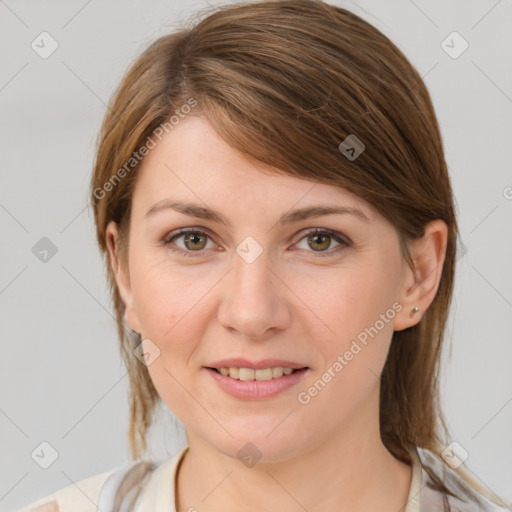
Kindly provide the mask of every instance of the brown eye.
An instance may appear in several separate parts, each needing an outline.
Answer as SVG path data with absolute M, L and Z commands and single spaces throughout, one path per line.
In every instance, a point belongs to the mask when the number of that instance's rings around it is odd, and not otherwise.
M 313 234 L 308 236 L 308 241 L 309 245 L 313 250 L 318 251 L 322 251 L 328 249 L 331 243 L 331 238 L 329 235 L 321 234 Z
M 198 233 L 191 232 L 193 233 L 188 233 L 184 235 L 184 243 L 187 248 L 191 250 L 201 250 L 206 246 L 207 236 L 202 234 Z
M 183 230 L 173 234 L 171 233 L 163 242 L 167 248 L 184 256 L 195 256 L 205 252 L 203 249 L 208 248 L 212 248 L 214 245 L 209 235 L 204 232 L 196 230 Z M 207 247 L 209 241 L 213 246 Z M 182 239 L 183 243 L 177 243 Z
M 305 234 L 297 246 L 302 249 L 304 249 L 309 252 L 320 253 L 314 256 L 329 256 L 339 252 L 345 248 L 351 245 L 349 241 L 345 240 L 341 234 L 327 230 L 314 229 Z M 333 242 L 338 244 L 331 249 Z M 304 245 L 303 241 L 307 241 Z M 299 246 L 303 243 L 302 247 Z

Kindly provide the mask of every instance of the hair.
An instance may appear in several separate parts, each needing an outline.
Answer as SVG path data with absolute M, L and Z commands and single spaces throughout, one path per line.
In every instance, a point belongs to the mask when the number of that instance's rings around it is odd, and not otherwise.
M 440 284 L 433 302 L 416 325 L 393 333 L 390 349 L 381 377 L 380 404 L 380 427 L 383 444 L 398 459 L 411 465 L 410 443 L 439 455 L 446 444 L 448 430 L 442 413 L 439 395 L 440 357 L 453 289 L 458 231 L 453 196 L 441 136 L 431 98 L 419 74 L 399 49 L 380 31 L 348 10 L 316 0 L 272 0 L 219 7 L 208 16 L 153 42 L 132 64 L 111 100 L 100 131 L 90 191 L 99 246 L 105 259 L 107 276 L 114 304 L 121 350 L 130 378 L 130 416 L 129 439 L 132 457 L 137 459 L 147 448 L 146 434 L 151 425 L 159 397 L 146 368 L 133 353 L 141 339 L 125 329 L 124 308 L 110 265 L 105 232 L 108 222 L 115 221 L 119 228 L 119 259 L 127 270 L 131 200 L 144 152 L 164 131 L 168 134 L 185 115 L 204 115 L 224 140 L 252 161 L 274 168 L 275 172 L 344 188 L 369 202 L 397 229 L 403 258 L 414 269 L 408 244 L 422 236 L 427 222 L 441 218 L 449 230 Z M 366 146 L 357 158 L 348 159 L 338 147 L 351 134 Z M 475 487 L 468 475 L 462 476 Z

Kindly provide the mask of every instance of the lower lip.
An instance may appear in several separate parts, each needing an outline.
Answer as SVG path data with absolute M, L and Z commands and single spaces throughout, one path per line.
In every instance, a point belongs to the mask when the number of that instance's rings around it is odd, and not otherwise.
M 294 372 L 288 375 L 273 379 L 264 381 L 259 381 L 253 380 L 249 381 L 245 381 L 225 376 L 209 368 L 204 368 L 219 385 L 224 391 L 237 398 L 252 400 L 272 398 L 287 389 L 298 383 L 309 370 L 309 368 L 305 368 Z

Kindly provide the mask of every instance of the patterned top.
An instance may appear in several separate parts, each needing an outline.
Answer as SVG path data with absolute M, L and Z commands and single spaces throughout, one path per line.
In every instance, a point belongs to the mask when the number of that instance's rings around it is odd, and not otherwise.
M 187 445 L 171 458 L 161 463 L 146 461 L 132 461 L 107 472 L 90 477 L 63 488 L 22 508 L 18 512 L 175 512 L 175 491 L 177 470 L 182 459 L 189 447 Z M 427 450 L 411 446 L 410 453 L 413 460 L 411 483 L 405 512 L 508 512 L 512 511 L 505 503 L 497 504 L 473 490 L 460 476 L 435 455 Z M 447 495 L 437 488 L 425 467 L 430 468 L 458 498 Z

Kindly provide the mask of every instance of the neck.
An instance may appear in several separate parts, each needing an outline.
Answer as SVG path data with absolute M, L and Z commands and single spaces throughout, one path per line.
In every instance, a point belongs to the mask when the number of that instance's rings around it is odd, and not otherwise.
M 349 428 L 344 429 L 293 458 L 276 462 L 259 462 L 251 467 L 246 467 L 237 459 L 225 455 L 203 439 L 187 431 L 189 448 L 178 469 L 176 491 L 176 512 L 187 512 L 198 510 L 202 512 L 247 512 L 257 510 L 278 510 L 285 512 L 336 510 L 340 512 L 355 512 L 372 510 L 402 512 L 406 506 L 412 475 L 411 467 L 394 458 L 384 446 L 380 438 L 377 421 L 373 428 L 351 433 Z

